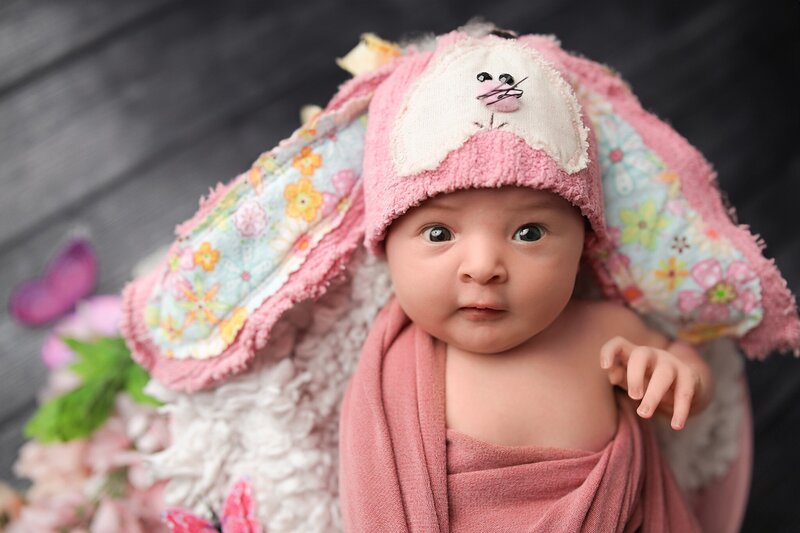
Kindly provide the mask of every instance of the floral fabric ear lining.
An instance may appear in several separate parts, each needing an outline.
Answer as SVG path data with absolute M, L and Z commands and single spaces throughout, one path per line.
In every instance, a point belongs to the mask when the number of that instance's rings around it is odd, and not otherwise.
M 574 75 L 573 80 L 585 111 L 595 130 L 603 182 L 605 216 L 611 242 L 590 252 L 591 261 L 608 295 L 622 299 L 642 314 L 653 317 L 673 335 L 694 343 L 724 336 L 734 336 L 750 357 L 763 357 L 774 350 L 792 350 L 800 356 L 800 325 L 794 298 L 774 264 L 761 255 L 762 244 L 743 226 L 735 225 L 723 204 L 715 182 L 715 173 L 703 156 L 672 128 L 644 110 L 624 82 L 602 65 L 564 53 L 550 39 L 529 37 L 549 52 L 550 59 L 562 61 Z
M 606 182 L 604 197 L 608 227 L 614 246 L 603 259 L 603 267 L 626 301 L 642 313 L 664 315 L 672 327 L 672 333 L 691 342 L 697 342 L 727 334 L 741 337 L 762 322 L 764 314 L 760 279 L 745 257 L 721 231 L 706 223 L 681 192 L 679 175 L 671 171 L 659 156 L 647 147 L 632 127 L 613 112 L 610 103 L 599 101 L 596 95 L 589 95 L 588 110 L 599 136 L 599 151 Z
M 150 371 L 161 383 L 183 391 L 196 391 L 244 369 L 267 338 L 270 329 L 283 312 L 299 301 L 319 296 L 363 237 L 363 212 L 361 172 L 368 97 L 355 92 L 338 108 L 323 113 L 277 147 L 261 156 L 251 168 L 226 186 L 219 185 L 201 205 L 197 215 L 177 228 L 178 239 L 173 243 L 164 262 L 152 272 L 125 287 L 122 329 L 136 360 Z
M 349 208 L 361 168 L 362 152 L 358 150 L 336 150 L 337 144 L 357 144 L 364 135 L 365 119 L 361 117 L 336 132 L 331 115 L 323 118 L 314 128 L 301 133 L 316 138 L 296 151 L 288 147 L 265 154 L 253 166 L 250 171 L 234 182 L 203 221 L 184 235 L 169 251 L 168 266 L 148 302 L 145 315 L 154 342 L 166 357 L 178 359 L 204 359 L 219 355 L 231 344 L 249 316 L 284 284 L 292 273 L 297 271 L 320 240 L 338 226 Z M 336 134 L 336 142 L 329 142 L 329 136 Z

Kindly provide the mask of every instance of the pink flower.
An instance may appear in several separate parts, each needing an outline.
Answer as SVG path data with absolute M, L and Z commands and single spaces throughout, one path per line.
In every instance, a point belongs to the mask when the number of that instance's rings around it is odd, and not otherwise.
M 86 438 L 63 443 L 44 444 L 31 440 L 21 448 L 14 469 L 17 476 L 31 479 L 32 485 L 26 494 L 27 501 L 7 529 L 9 533 L 32 532 L 101 532 L 110 531 L 154 533 L 164 531 L 160 511 L 163 507 L 163 482 L 154 483 L 142 453 L 153 453 L 165 448 L 169 440 L 167 416 L 159 413 L 155 407 L 136 403 L 127 393 L 117 394 L 114 412 L 99 429 Z M 45 362 L 52 368 L 47 385 L 39 394 L 44 397 L 62 393 L 75 387 L 81 380 L 65 364 L 75 356 L 58 338 L 58 334 L 82 339 L 118 335 L 118 324 L 121 310 L 119 296 L 95 296 L 81 303 L 76 312 L 57 325 L 43 351 Z
M 104 423 L 102 427 L 93 433 L 88 442 L 86 462 L 92 469 L 93 473 L 106 475 L 112 470 L 130 463 L 127 452 L 131 450 L 132 443 L 127 435 L 125 425 L 122 419 L 117 416 L 112 416 Z
M 139 519 L 138 513 L 123 501 L 107 498 L 103 498 L 100 503 L 91 523 L 91 532 L 144 533 L 145 530 Z
M 666 204 L 666 210 L 677 217 L 683 216 L 685 210 L 685 206 L 684 202 L 677 200 L 669 200 Z
M 71 531 L 78 527 L 82 531 L 120 531 L 153 533 L 163 531 L 160 512 L 164 504 L 162 496 L 164 482 L 154 483 L 150 472 L 143 459 L 142 451 L 155 452 L 165 448 L 168 440 L 166 415 L 158 413 L 155 407 L 137 404 L 125 393 L 117 397 L 115 412 L 102 427 L 86 439 L 44 445 L 32 440 L 23 446 L 14 468 L 17 476 L 31 478 L 32 486 L 27 494 L 28 500 L 19 517 L 19 523 L 9 530 L 14 532 L 43 531 Z M 114 524 L 113 528 L 106 528 L 106 524 Z
M 704 291 L 680 291 L 678 298 L 678 308 L 682 313 L 686 314 L 696 311 L 698 320 L 708 323 L 717 323 L 729 320 L 732 309 L 745 314 L 750 313 L 759 303 L 755 294 L 746 284 L 756 278 L 756 273 L 745 263 L 741 261 L 733 261 L 728 267 L 727 272 L 723 274 L 723 269 L 719 262 L 716 258 L 710 258 L 696 264 L 691 270 L 692 278 Z
M 338 194 L 323 192 L 323 214 L 326 216 L 331 213 L 345 201 L 350 194 L 357 179 L 357 177 L 352 169 L 347 168 L 339 171 L 332 176 L 332 182 Z
M 78 303 L 76 311 L 66 317 L 55 326 L 44 342 L 42 350 L 42 359 L 47 367 L 53 369 L 58 368 L 74 360 L 74 353 L 61 341 L 60 337 L 65 336 L 88 340 L 97 337 L 115 336 L 119 334 L 119 325 L 121 317 L 121 299 L 119 295 L 96 295 Z
M 64 490 L 62 492 L 32 501 L 22 509 L 19 518 L 8 525 L 5 533 L 29 533 L 33 532 L 50 533 L 56 533 L 62 531 L 88 531 L 79 527 L 81 514 L 91 510 L 86 498 L 81 491 Z
M 237 209 L 233 217 L 237 228 L 241 235 L 248 237 L 254 236 L 260 233 L 266 227 L 267 217 L 265 210 L 258 202 L 252 200 L 245 203 Z
M 177 257 L 177 263 L 180 268 L 184 270 L 190 270 L 194 268 L 195 264 L 193 250 L 188 246 L 184 248 L 179 250 L 176 255 Z
M 166 274 L 160 283 L 164 290 L 177 296 L 181 294 L 180 287 L 184 279 L 184 271 L 192 270 L 195 266 L 193 249 L 189 246 L 182 248 L 176 247 L 173 253 L 168 253 Z
M 22 446 L 13 470 L 17 476 L 29 478 L 33 481 L 33 485 L 28 494 L 28 499 L 35 500 L 60 494 L 64 492 L 82 492 L 82 487 L 91 474 L 86 461 L 86 456 L 88 445 L 86 441 L 73 441 L 65 443 L 42 444 L 36 441 L 30 441 Z
M 151 533 L 161 532 L 165 529 L 162 519 L 162 511 L 165 506 L 163 495 L 163 490 L 168 481 L 160 481 L 150 485 L 145 489 L 139 489 L 133 488 L 125 499 L 125 503 L 130 512 L 137 516 L 140 522 L 147 531 Z
M 164 449 L 168 443 L 168 431 L 165 416 L 157 413 L 154 407 L 135 403 L 127 394 L 120 394 L 115 401 L 115 413 L 88 439 L 87 462 L 94 474 L 107 474 L 113 470 L 122 467 L 129 467 L 129 478 L 134 475 L 136 483 L 130 478 L 129 482 L 144 489 L 152 483 L 145 481 L 146 475 L 140 468 L 142 461 L 142 453 L 153 453 Z

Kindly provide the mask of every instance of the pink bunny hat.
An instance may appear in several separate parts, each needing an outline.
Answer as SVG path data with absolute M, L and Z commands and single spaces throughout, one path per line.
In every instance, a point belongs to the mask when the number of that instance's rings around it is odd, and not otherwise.
M 515 185 L 551 191 L 575 205 L 589 221 L 596 237 L 605 238 L 602 192 L 594 136 L 572 89 L 556 65 L 545 59 L 540 52 L 520 41 L 492 35 L 476 38 L 460 32 L 453 32 L 438 39 L 435 51 L 417 54 L 398 67 L 376 91 L 369 107 L 369 125 L 365 140 L 364 174 L 366 247 L 377 255 L 382 253 L 381 243 L 388 225 L 410 208 L 435 195 L 461 189 Z

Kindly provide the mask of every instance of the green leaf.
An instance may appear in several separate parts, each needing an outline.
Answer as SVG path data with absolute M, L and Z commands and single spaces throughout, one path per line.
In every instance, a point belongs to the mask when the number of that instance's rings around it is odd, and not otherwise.
M 70 369 L 82 378 L 83 384 L 75 389 L 49 401 L 42 405 L 25 427 L 26 436 L 43 442 L 68 441 L 89 436 L 102 425 L 113 412 L 116 395 L 124 388 L 137 403 L 158 406 L 162 403 L 144 393 L 143 389 L 149 379 L 148 373 L 131 359 L 129 350 L 121 337 L 106 337 L 87 341 L 66 337 L 62 339 L 76 354 L 76 361 L 70 365 Z
M 147 372 L 141 367 L 133 363 L 128 370 L 126 379 L 125 388 L 129 395 L 138 403 L 147 405 L 158 406 L 164 405 L 160 401 L 147 394 L 143 390 L 150 378 Z
M 129 351 L 121 337 L 107 337 L 86 341 L 65 337 L 63 339 L 66 345 L 75 352 L 77 357 L 75 362 L 70 365 L 70 369 L 86 381 L 97 379 L 104 379 L 110 376 L 124 376 L 127 370 L 128 365 L 132 364 Z
M 36 439 L 43 443 L 60 441 L 64 442 L 88 436 L 101 426 L 112 413 L 117 393 L 122 385 L 118 377 L 110 379 L 89 381 L 75 389 L 49 401 L 42 405 L 25 427 L 24 432 L 27 437 Z

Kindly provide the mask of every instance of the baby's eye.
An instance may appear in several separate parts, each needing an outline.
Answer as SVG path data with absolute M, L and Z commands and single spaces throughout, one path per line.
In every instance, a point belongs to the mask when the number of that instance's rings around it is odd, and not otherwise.
M 515 240 L 519 240 L 527 242 L 532 242 L 540 240 L 544 236 L 545 230 L 541 225 L 532 223 L 530 224 L 526 224 L 521 227 L 515 232 L 514 237 Z
M 434 242 L 444 242 L 452 239 L 452 235 L 450 231 L 446 228 L 442 226 L 430 226 L 423 231 L 423 233 L 429 241 Z

